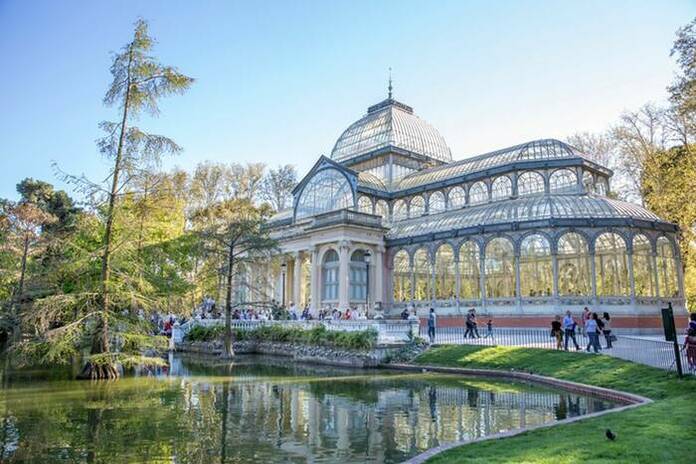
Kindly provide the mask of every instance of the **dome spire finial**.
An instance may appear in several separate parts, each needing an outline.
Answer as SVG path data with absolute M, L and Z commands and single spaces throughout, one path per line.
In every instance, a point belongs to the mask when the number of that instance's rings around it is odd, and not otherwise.
M 392 99 L 392 88 L 393 90 L 392 81 L 392 69 L 393 68 L 389 67 L 389 71 L 388 90 L 388 99 Z

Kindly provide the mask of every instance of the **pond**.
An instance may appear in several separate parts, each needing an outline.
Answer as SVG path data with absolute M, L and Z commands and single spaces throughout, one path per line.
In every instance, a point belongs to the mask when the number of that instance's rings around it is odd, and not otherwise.
M 440 374 L 361 370 L 292 364 L 286 359 L 240 355 L 232 364 L 213 359 L 178 356 L 170 359 L 170 369 L 109 382 L 72 381 L 65 371 L 28 371 L 3 373 L 3 388 L 0 392 L 0 462 L 73 463 L 124 463 L 129 462 L 176 463 L 397 463 L 437 445 L 456 440 L 471 439 L 506 430 L 556 421 L 614 407 L 610 402 L 528 384 Z

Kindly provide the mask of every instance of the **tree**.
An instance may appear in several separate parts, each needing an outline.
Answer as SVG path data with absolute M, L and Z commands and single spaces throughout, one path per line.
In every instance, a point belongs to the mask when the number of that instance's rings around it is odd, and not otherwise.
M 677 32 L 677 37 L 671 50 L 670 56 L 676 57 L 677 63 L 681 71 L 676 80 L 668 89 L 671 95 L 671 100 L 681 114 L 693 116 L 696 112 L 696 18 L 687 25 L 681 28 Z
M 297 183 L 297 172 L 293 165 L 282 165 L 275 169 L 270 169 L 263 180 L 261 187 L 261 198 L 269 203 L 276 212 L 284 209 L 292 202 L 292 191 Z
M 8 238 L 5 242 L 7 247 L 19 256 L 20 264 L 18 281 L 12 302 L 12 328 L 14 340 L 19 340 L 21 333 L 19 307 L 24 296 L 28 261 L 30 254 L 41 239 L 41 232 L 44 227 L 56 221 L 55 217 L 45 212 L 34 204 L 27 202 L 20 202 L 13 205 L 6 205 L 4 209 L 5 222 L 7 222 L 6 231 Z
M 234 355 L 232 344 L 232 330 L 231 325 L 233 304 L 233 292 L 236 276 L 238 281 L 246 266 L 252 265 L 260 260 L 268 261 L 273 253 L 278 251 L 278 246 L 276 241 L 270 237 L 265 226 L 267 211 L 263 208 L 256 208 L 248 198 L 230 200 L 213 206 L 199 213 L 199 219 L 208 225 L 200 234 L 208 245 L 210 252 L 224 259 L 226 280 L 225 285 L 226 298 L 225 305 L 225 331 L 223 355 L 227 357 Z M 268 304 L 269 297 L 261 302 L 245 302 L 249 304 L 259 303 Z
M 92 199 L 101 234 L 97 249 L 80 251 L 81 264 L 90 277 L 93 262 L 98 259 L 100 269 L 96 281 L 88 280 L 82 291 L 56 295 L 43 301 L 45 313 L 65 316 L 65 309 L 69 305 L 73 306 L 74 316 L 72 321 L 44 334 L 43 338 L 26 347 L 27 353 L 37 355 L 46 363 L 76 354 L 75 346 L 85 335 L 91 339 L 90 354 L 79 377 L 84 378 L 113 378 L 119 376 L 115 363 L 133 364 L 146 359 L 136 353 L 138 344 L 144 348 L 159 343 L 147 340 L 142 333 L 120 333 L 130 351 L 121 349 L 121 353 L 111 353 L 109 320 L 119 318 L 114 308 L 147 304 L 133 284 L 133 266 L 140 265 L 133 257 L 134 246 L 130 231 L 130 222 L 120 222 L 131 218 L 119 216 L 129 210 L 123 206 L 130 202 L 138 179 L 142 179 L 159 166 L 163 155 L 179 153 L 182 149 L 167 137 L 148 133 L 135 126 L 135 122 L 144 112 L 154 117 L 159 115 L 158 102 L 164 97 L 185 92 L 194 80 L 171 67 L 162 65 L 150 54 L 154 44 L 145 21 L 139 19 L 135 24 L 133 39 L 114 55 L 110 70 L 113 78 L 103 100 L 105 105 L 118 107 L 119 117 L 117 122 L 104 121 L 99 125 L 106 135 L 97 141 L 99 150 L 112 164 L 104 186 L 82 177 L 63 175 L 65 180 L 76 185 L 77 189 Z M 127 321 L 122 321 L 121 327 L 134 327 Z

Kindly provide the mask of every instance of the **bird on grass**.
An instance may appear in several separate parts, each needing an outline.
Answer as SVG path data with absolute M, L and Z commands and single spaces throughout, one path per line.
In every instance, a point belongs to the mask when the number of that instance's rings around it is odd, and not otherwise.
M 605 435 L 607 439 L 611 440 L 609 441 L 614 441 L 617 437 L 610 429 L 606 429 Z

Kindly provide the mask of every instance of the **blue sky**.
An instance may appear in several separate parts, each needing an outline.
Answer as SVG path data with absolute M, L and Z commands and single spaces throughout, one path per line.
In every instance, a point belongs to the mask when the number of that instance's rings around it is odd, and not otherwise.
M 676 29 L 696 16 L 696 1 L 392 1 L 199 1 L 50 1 L 0 0 L 0 54 L 3 64 L 0 81 L 0 197 L 16 198 L 15 184 L 25 177 L 41 178 L 64 188 L 51 169 L 53 160 L 65 171 L 102 179 L 108 170 L 95 147 L 98 121 L 117 117 L 114 109 L 103 107 L 101 100 L 109 82 L 110 53 L 129 41 L 133 21 L 140 16 L 150 21 L 152 33 L 159 42 L 155 52 L 163 63 L 175 65 L 198 80 L 186 95 L 165 100 L 160 118 L 139 121 L 141 128 L 173 137 L 186 150 L 165 164 L 190 169 L 200 161 L 294 163 L 303 174 L 321 154 L 328 154 L 340 132 L 386 95 L 388 66 L 393 68 L 395 97 L 415 108 L 416 113 L 439 129 L 458 159 L 537 138 L 563 138 L 577 131 L 600 131 L 616 120 L 621 111 L 663 99 L 676 70 L 669 53 Z

